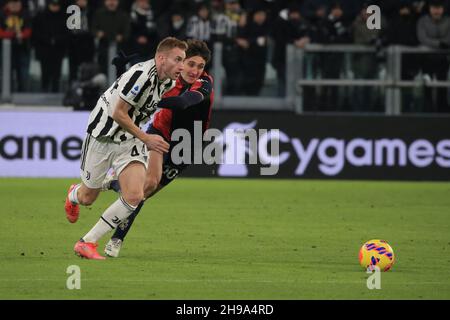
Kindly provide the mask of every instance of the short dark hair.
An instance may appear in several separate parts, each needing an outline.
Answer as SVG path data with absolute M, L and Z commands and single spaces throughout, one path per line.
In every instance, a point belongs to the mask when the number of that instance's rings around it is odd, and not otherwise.
M 204 41 L 194 39 L 190 39 L 188 40 L 187 41 L 188 48 L 186 51 L 186 58 L 190 58 L 194 56 L 198 56 L 202 57 L 205 61 L 207 63 L 210 61 L 211 57 L 211 52 L 207 45 Z
M 428 2 L 428 6 L 431 7 L 431 6 L 436 7 L 444 7 L 445 5 L 443 1 L 441 0 L 429 0 Z

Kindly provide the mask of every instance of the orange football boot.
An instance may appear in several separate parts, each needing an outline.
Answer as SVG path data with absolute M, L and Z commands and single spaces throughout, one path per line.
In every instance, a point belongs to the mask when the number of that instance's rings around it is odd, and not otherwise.
M 75 204 L 70 201 L 67 195 L 65 203 L 65 207 L 66 217 L 70 223 L 74 223 L 78 220 L 79 214 L 79 204 Z M 72 190 L 78 185 L 76 184 L 72 184 L 69 189 L 68 191 L 68 195 L 72 192 Z
M 97 248 L 98 244 L 96 243 L 91 243 L 80 240 L 76 243 L 74 248 L 75 254 L 82 258 L 97 260 L 105 260 L 106 258 L 102 256 L 97 252 Z

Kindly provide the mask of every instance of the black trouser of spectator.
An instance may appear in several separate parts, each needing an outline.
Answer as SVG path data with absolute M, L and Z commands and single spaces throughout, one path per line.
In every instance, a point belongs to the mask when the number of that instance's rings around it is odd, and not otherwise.
M 449 62 L 447 55 L 443 54 L 431 54 L 423 57 L 423 72 L 431 77 L 431 78 L 436 77 L 437 80 L 442 81 L 446 81 L 448 76 Z M 424 112 L 449 112 L 447 97 L 447 88 L 433 88 L 425 87 L 425 97 Z M 437 93 L 436 94 L 436 100 L 433 99 L 433 92 Z
M 74 35 L 76 36 L 72 36 L 68 52 L 69 62 L 69 77 L 70 83 L 77 78 L 78 67 L 85 62 L 92 62 L 93 60 L 95 50 L 93 37 L 89 35 L 79 36 Z
M 277 75 L 277 93 L 279 97 L 285 97 L 286 95 L 286 63 L 283 61 L 274 61 L 276 60 L 272 61 L 272 65 L 276 71 Z
M 247 60 L 244 69 L 244 79 L 242 88 L 244 94 L 251 96 L 258 96 L 264 84 L 266 64 L 265 60 L 261 60 L 255 59 L 255 61 L 251 61 Z
M 105 74 L 108 74 L 108 55 L 109 41 L 103 40 L 103 39 L 99 41 L 97 51 L 97 61 L 100 67 L 101 72 Z
M 154 57 L 156 50 L 158 42 L 159 42 L 157 38 L 147 37 L 148 41 L 146 44 L 141 44 L 137 43 L 137 39 L 138 35 L 136 35 L 136 38 L 130 41 L 125 51 L 126 54 L 136 55 L 130 61 L 130 66 L 139 63 L 146 61 Z
M 277 92 L 279 97 L 285 97 L 286 95 L 286 65 L 279 66 L 278 65 L 276 69 L 277 79 L 277 83 L 278 87 L 277 88 Z
M 318 79 L 322 69 L 322 54 L 306 54 L 304 57 L 303 72 L 304 78 L 309 80 L 314 79 Z M 305 111 L 318 111 L 320 107 L 319 97 L 321 92 L 320 87 L 307 86 L 303 86 L 302 91 L 303 103 Z M 291 72 L 290 70 L 286 72 Z M 310 68 L 312 65 L 312 69 Z
M 100 67 L 101 72 L 105 74 L 108 74 L 108 69 L 109 65 L 114 57 L 119 51 L 123 49 L 121 44 L 120 43 L 116 43 L 117 48 L 117 52 L 114 52 L 112 57 L 109 57 L 108 55 L 110 43 L 107 39 L 103 39 L 99 41 L 97 51 L 97 61 Z
M 61 76 L 61 69 L 63 57 L 62 55 L 56 55 L 48 57 L 47 59 L 40 61 L 42 77 L 42 90 L 45 92 L 59 92 L 59 84 Z
M 367 54 L 355 54 L 353 58 L 353 70 L 355 75 L 355 79 L 376 79 L 377 77 L 378 66 L 375 54 Z M 358 86 L 354 88 L 353 110 L 358 111 L 367 112 L 376 111 L 377 93 L 377 87 L 364 86 L 358 87 Z
M 402 56 L 401 79 L 408 81 L 413 80 L 420 71 L 420 62 L 421 56 L 416 54 L 403 54 Z M 402 88 L 402 111 L 407 112 L 413 112 L 418 111 L 417 106 L 421 107 L 421 105 L 414 96 L 414 92 L 415 88 Z
M 28 50 L 21 48 L 16 48 L 18 49 L 13 48 L 12 53 L 12 66 L 13 76 L 15 76 L 15 81 L 11 82 L 17 84 L 16 88 L 18 92 L 24 92 L 28 87 L 29 72 L 30 60 L 30 54 Z
M 242 72 L 241 61 L 239 55 L 239 49 L 234 45 L 226 45 L 224 46 L 222 63 L 225 70 L 226 76 L 226 86 L 224 92 L 227 95 L 238 95 L 242 93 L 242 80 L 243 76 Z
M 331 53 L 327 54 L 320 55 L 320 66 L 323 79 L 339 79 L 342 71 L 344 69 L 345 57 L 343 54 L 337 53 Z M 328 111 L 337 111 L 341 110 L 339 95 L 339 86 L 324 86 L 322 94 L 320 98 L 320 104 L 321 110 Z

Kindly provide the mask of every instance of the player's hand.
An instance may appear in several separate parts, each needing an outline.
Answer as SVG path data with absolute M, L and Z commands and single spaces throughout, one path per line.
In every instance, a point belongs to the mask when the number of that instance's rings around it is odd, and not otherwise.
M 163 154 L 169 152 L 169 145 L 161 136 L 153 134 L 147 134 L 144 142 L 149 150 L 151 150 L 159 152 Z

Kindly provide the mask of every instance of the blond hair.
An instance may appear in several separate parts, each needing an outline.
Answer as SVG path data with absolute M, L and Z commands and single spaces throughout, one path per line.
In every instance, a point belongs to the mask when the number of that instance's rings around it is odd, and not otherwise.
M 161 41 L 158 45 L 157 50 L 156 48 L 156 53 L 159 53 L 169 51 L 174 48 L 178 48 L 184 51 L 188 50 L 188 46 L 186 42 L 178 39 L 174 37 L 167 37 Z

